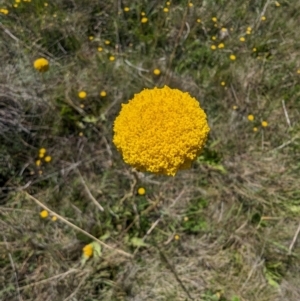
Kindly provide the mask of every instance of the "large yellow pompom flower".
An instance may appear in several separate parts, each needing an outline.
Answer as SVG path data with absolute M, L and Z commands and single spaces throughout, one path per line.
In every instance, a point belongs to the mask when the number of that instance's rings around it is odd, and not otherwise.
M 47 59 L 43 58 L 39 58 L 34 61 L 34 68 L 40 72 L 46 72 L 49 68 L 49 63 Z
M 117 148 L 121 153 L 125 162 L 139 170 L 174 176 L 178 170 L 189 168 L 192 162 L 199 154 L 203 148 L 210 130 L 207 122 L 207 118 L 205 112 L 201 108 L 198 101 L 185 92 L 165 86 L 164 88 L 145 89 L 141 92 L 135 95 L 133 99 L 127 104 L 122 104 L 122 108 L 119 115 L 114 122 L 114 136 L 113 141 Z

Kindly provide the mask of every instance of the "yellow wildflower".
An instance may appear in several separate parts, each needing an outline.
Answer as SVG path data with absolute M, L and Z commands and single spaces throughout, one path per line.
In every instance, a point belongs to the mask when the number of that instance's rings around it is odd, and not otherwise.
M 172 4 L 168 1 L 167 3 L 166 1 L 166 5 L 170 6 L 168 5 Z
M 41 164 L 41 160 L 36 160 L 35 164 L 37 164 L 35 165 L 39 167 Z
M 43 158 L 45 155 L 45 153 L 41 153 L 40 151 L 39 155 L 39 158 Z
M 169 9 L 168 8 L 164 8 L 163 10 L 165 13 L 169 12 Z
M 40 213 L 40 217 L 43 218 L 47 218 L 49 214 L 47 210 L 42 210 Z
M 275 6 L 278 7 L 280 6 L 280 3 L 277 1 L 275 1 Z
M 84 109 L 83 108 L 85 107 L 84 104 L 80 104 L 80 108 Z
M 101 52 L 103 51 L 103 48 L 102 47 L 98 47 L 98 51 Z
M 197 23 L 201 23 L 201 19 L 197 19 Z
M 79 91 L 78 93 L 78 97 L 82 99 L 85 99 L 87 97 L 87 93 L 84 91 Z
M 262 21 L 265 21 L 266 19 L 265 15 L 264 17 L 263 15 L 261 18 Z
M 46 149 L 45 148 L 41 148 L 39 151 L 40 154 L 45 154 L 46 153 Z
M 223 80 L 221 83 L 222 86 L 225 86 L 226 84 Z
M 109 40 L 105 40 L 104 44 L 105 43 L 107 45 L 111 44 L 110 43 L 110 41 Z
M 15 3 L 14 2 L 13 7 L 17 8 L 19 6 L 17 5 L 19 4 Z
M 231 108 L 233 108 L 233 110 L 237 110 L 238 108 L 239 107 L 235 105 Z
M 220 43 L 218 46 L 219 49 L 223 49 L 225 47 L 224 43 Z
M 211 45 L 211 49 L 214 50 L 216 50 L 217 47 L 215 45 Z
M 177 233 L 174 237 L 174 239 L 178 241 L 180 238 L 180 237 Z
M 100 92 L 100 95 L 101 97 L 105 97 L 107 95 L 106 90 L 105 92 L 104 90 Z
M 7 15 L 9 12 L 7 9 L 3 8 L 1 10 L 0 8 L 0 13 Z
M 141 19 L 141 23 L 147 23 L 148 22 L 148 18 L 144 17 Z
M 46 161 L 44 162 L 48 162 L 47 163 L 51 161 L 52 159 L 52 157 L 50 156 L 46 156 L 44 160 Z
M 47 1 L 46 3 L 45 1 L 44 6 L 47 7 L 48 5 Z
M 298 69 L 297 72 L 297 74 L 300 74 L 300 69 Z
M 215 17 L 213 17 L 212 20 L 213 22 L 217 22 L 217 18 Z
M 109 59 L 110 61 L 114 61 L 115 59 L 115 57 L 114 56 L 110 56 Z
M 186 222 L 190 219 L 186 216 L 184 218 L 185 223 Z
M 56 216 L 52 216 L 51 220 L 52 218 L 52 221 L 56 221 L 57 219 L 57 217 Z
M 245 42 L 245 37 L 240 37 L 240 39 L 238 39 L 242 42 Z
M 263 127 L 267 127 L 268 126 L 268 122 L 266 121 L 262 121 L 262 123 L 261 123 Z
M 227 29 L 224 27 L 222 27 L 221 30 L 223 32 L 227 32 Z
M 156 75 L 160 75 L 161 71 L 160 70 L 156 68 L 156 69 L 153 70 L 153 73 Z
M 124 7 L 124 11 L 127 12 L 131 9 L 128 7 Z
M 82 250 L 83 252 L 83 256 L 87 259 L 90 258 L 93 254 L 93 245 L 91 244 L 86 245 Z
M 249 121 L 253 121 L 254 119 L 254 115 L 250 114 L 251 115 L 247 115 L 249 116 L 247 117 Z
M 236 60 L 236 56 L 232 54 L 231 54 L 229 58 L 231 58 L 229 59 L 233 61 Z
M 190 2 L 188 5 L 190 6 L 188 7 L 193 7 L 193 3 Z
M 95 38 L 93 36 L 89 36 L 89 40 L 91 41 Z
M 216 36 L 212 36 L 211 38 L 212 40 L 216 40 Z
M 257 132 L 258 130 L 257 126 L 256 128 L 255 126 L 253 129 L 254 132 Z
M 205 112 L 201 108 L 198 101 L 187 93 L 166 86 L 163 88 L 145 89 L 139 93 L 127 104 L 123 104 L 121 111 L 114 123 L 114 135 L 113 142 L 122 155 L 125 162 L 131 165 L 141 171 L 147 171 L 159 174 L 171 175 L 174 176 L 178 170 L 189 168 L 192 162 L 199 154 L 203 148 L 210 130 L 207 121 Z
M 258 51 L 257 50 L 255 47 L 251 50 L 254 52 Z
M 141 12 L 141 16 L 145 16 L 147 14 L 145 12 Z
M 43 58 L 39 58 L 34 61 L 34 68 L 40 72 L 46 72 L 49 68 L 49 63 L 47 59 Z
M 138 194 L 141 195 L 145 195 L 146 192 L 145 188 L 141 187 L 138 189 Z

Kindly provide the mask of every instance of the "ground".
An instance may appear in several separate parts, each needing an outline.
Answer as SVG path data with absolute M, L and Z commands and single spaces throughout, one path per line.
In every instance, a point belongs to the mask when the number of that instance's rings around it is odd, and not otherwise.
M 191 1 L 55 0 L 47 2 L 39 0 L 5 1 L 0 3 L 0 165 L 0 268 L 0 300 L 43 300 L 70 301 L 119 300 L 138 301 L 142 300 L 263 301 L 300 301 L 300 151 L 300 45 L 299 38 L 300 2 L 289 0 L 270 1 L 266 0 Z M 199 101 L 207 116 L 211 130 L 205 149 L 194 162 L 191 169 L 178 172 L 174 177 L 136 171 L 125 163 L 113 142 L 113 123 L 123 104 L 145 88 L 161 87 L 165 85 L 187 92 Z M 43 67 L 39 58 L 47 59 Z

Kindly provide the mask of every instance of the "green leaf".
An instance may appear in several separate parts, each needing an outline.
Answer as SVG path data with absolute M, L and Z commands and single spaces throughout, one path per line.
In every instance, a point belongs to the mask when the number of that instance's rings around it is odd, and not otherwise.
M 143 239 L 137 237 L 133 237 L 130 241 L 131 245 L 136 247 L 147 246 L 148 246 L 143 240 Z
M 96 257 L 101 257 L 102 253 L 101 245 L 97 242 L 94 241 L 92 244 L 93 250 L 93 256 Z
M 87 123 L 91 123 L 95 124 L 96 123 L 98 119 L 94 116 L 90 115 L 92 116 L 85 116 L 82 120 Z
M 279 286 L 278 282 L 275 281 L 273 277 L 274 277 L 272 273 L 266 272 L 265 275 L 267 280 L 269 284 L 270 285 L 275 288 L 279 288 Z

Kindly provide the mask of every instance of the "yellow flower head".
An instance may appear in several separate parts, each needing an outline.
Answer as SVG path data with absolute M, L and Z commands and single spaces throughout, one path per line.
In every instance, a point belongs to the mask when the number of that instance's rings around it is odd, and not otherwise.
M 226 84 L 223 80 L 221 83 L 222 86 L 225 86 Z
M 46 153 L 46 149 L 45 148 L 41 148 L 39 151 L 40 154 L 45 154 Z
M 212 17 L 212 20 L 213 22 L 217 22 L 217 18 L 216 17 Z
M 103 51 L 103 48 L 102 47 L 98 47 L 98 51 L 101 52 Z
M 79 91 L 78 93 L 78 97 L 82 99 L 85 99 L 87 95 L 88 94 L 84 91 Z
M 223 49 L 225 47 L 224 43 L 220 43 L 218 46 L 219 49 Z
M 43 218 L 47 218 L 49 214 L 47 210 L 42 210 L 40 213 L 40 217 Z
M 248 114 L 248 119 L 249 121 L 253 121 L 254 119 L 254 117 L 251 113 L 249 116 Z
M 46 161 L 44 162 L 49 162 L 53 159 L 52 158 L 51 156 L 46 156 L 44 160 Z
M 266 19 L 265 15 L 264 17 L 263 15 L 261 18 L 262 21 L 265 21 Z
M 165 13 L 169 12 L 169 9 L 165 7 L 163 10 Z
M 147 23 L 148 22 L 148 18 L 144 17 L 141 19 L 141 23 Z
M 174 237 L 174 239 L 178 241 L 180 238 L 180 237 L 177 233 Z
M 105 92 L 104 90 L 100 92 L 100 95 L 101 97 L 105 97 L 107 95 L 106 90 Z
M 47 59 L 43 58 L 39 58 L 34 61 L 34 68 L 40 72 L 46 72 L 49 68 L 49 63 Z
M 262 121 L 262 123 L 261 123 L 263 127 L 267 127 L 268 126 L 268 122 L 266 121 Z
M 201 23 L 201 19 L 197 19 L 197 21 L 196 19 L 197 23 Z
M 211 45 L 211 49 L 214 50 L 216 50 L 217 47 L 215 45 Z
M 7 15 L 9 12 L 7 9 L 3 8 L 1 10 L 0 8 L 0 13 Z
M 236 56 L 232 54 L 230 56 L 230 60 L 234 60 L 232 61 L 236 60 Z
M 83 252 L 83 256 L 88 259 L 89 258 L 93 255 L 93 245 L 91 244 L 86 245 L 82 250 Z
M 242 42 L 245 42 L 245 37 L 240 37 L 240 39 L 238 39 Z
M 114 56 L 110 56 L 109 59 L 110 61 L 114 61 L 115 59 L 115 57 Z
M 105 43 L 107 45 L 111 44 L 110 43 L 110 41 L 109 40 L 105 40 L 104 44 Z
M 41 160 L 36 160 L 35 164 L 36 162 L 36 166 L 38 166 L 38 168 L 41 164 Z
M 52 218 L 52 221 L 56 221 L 57 220 L 57 216 L 53 215 L 55 216 L 52 216 L 51 220 Z
M 145 188 L 141 187 L 140 187 L 137 192 L 138 192 L 139 195 L 145 195 L 146 191 Z
M 113 142 L 122 155 L 125 162 L 142 171 L 147 171 L 159 174 L 171 175 L 174 176 L 178 170 L 189 168 L 192 162 L 199 154 L 203 148 L 210 130 L 205 112 L 201 108 L 198 101 L 187 93 L 166 86 L 163 88 L 145 89 L 139 93 L 127 104 L 123 104 L 119 115 L 114 122 L 114 135 Z
M 154 69 L 153 72 L 155 75 L 160 75 L 161 71 L 158 69 Z
M 128 7 L 124 7 L 124 11 L 127 12 L 131 9 Z

